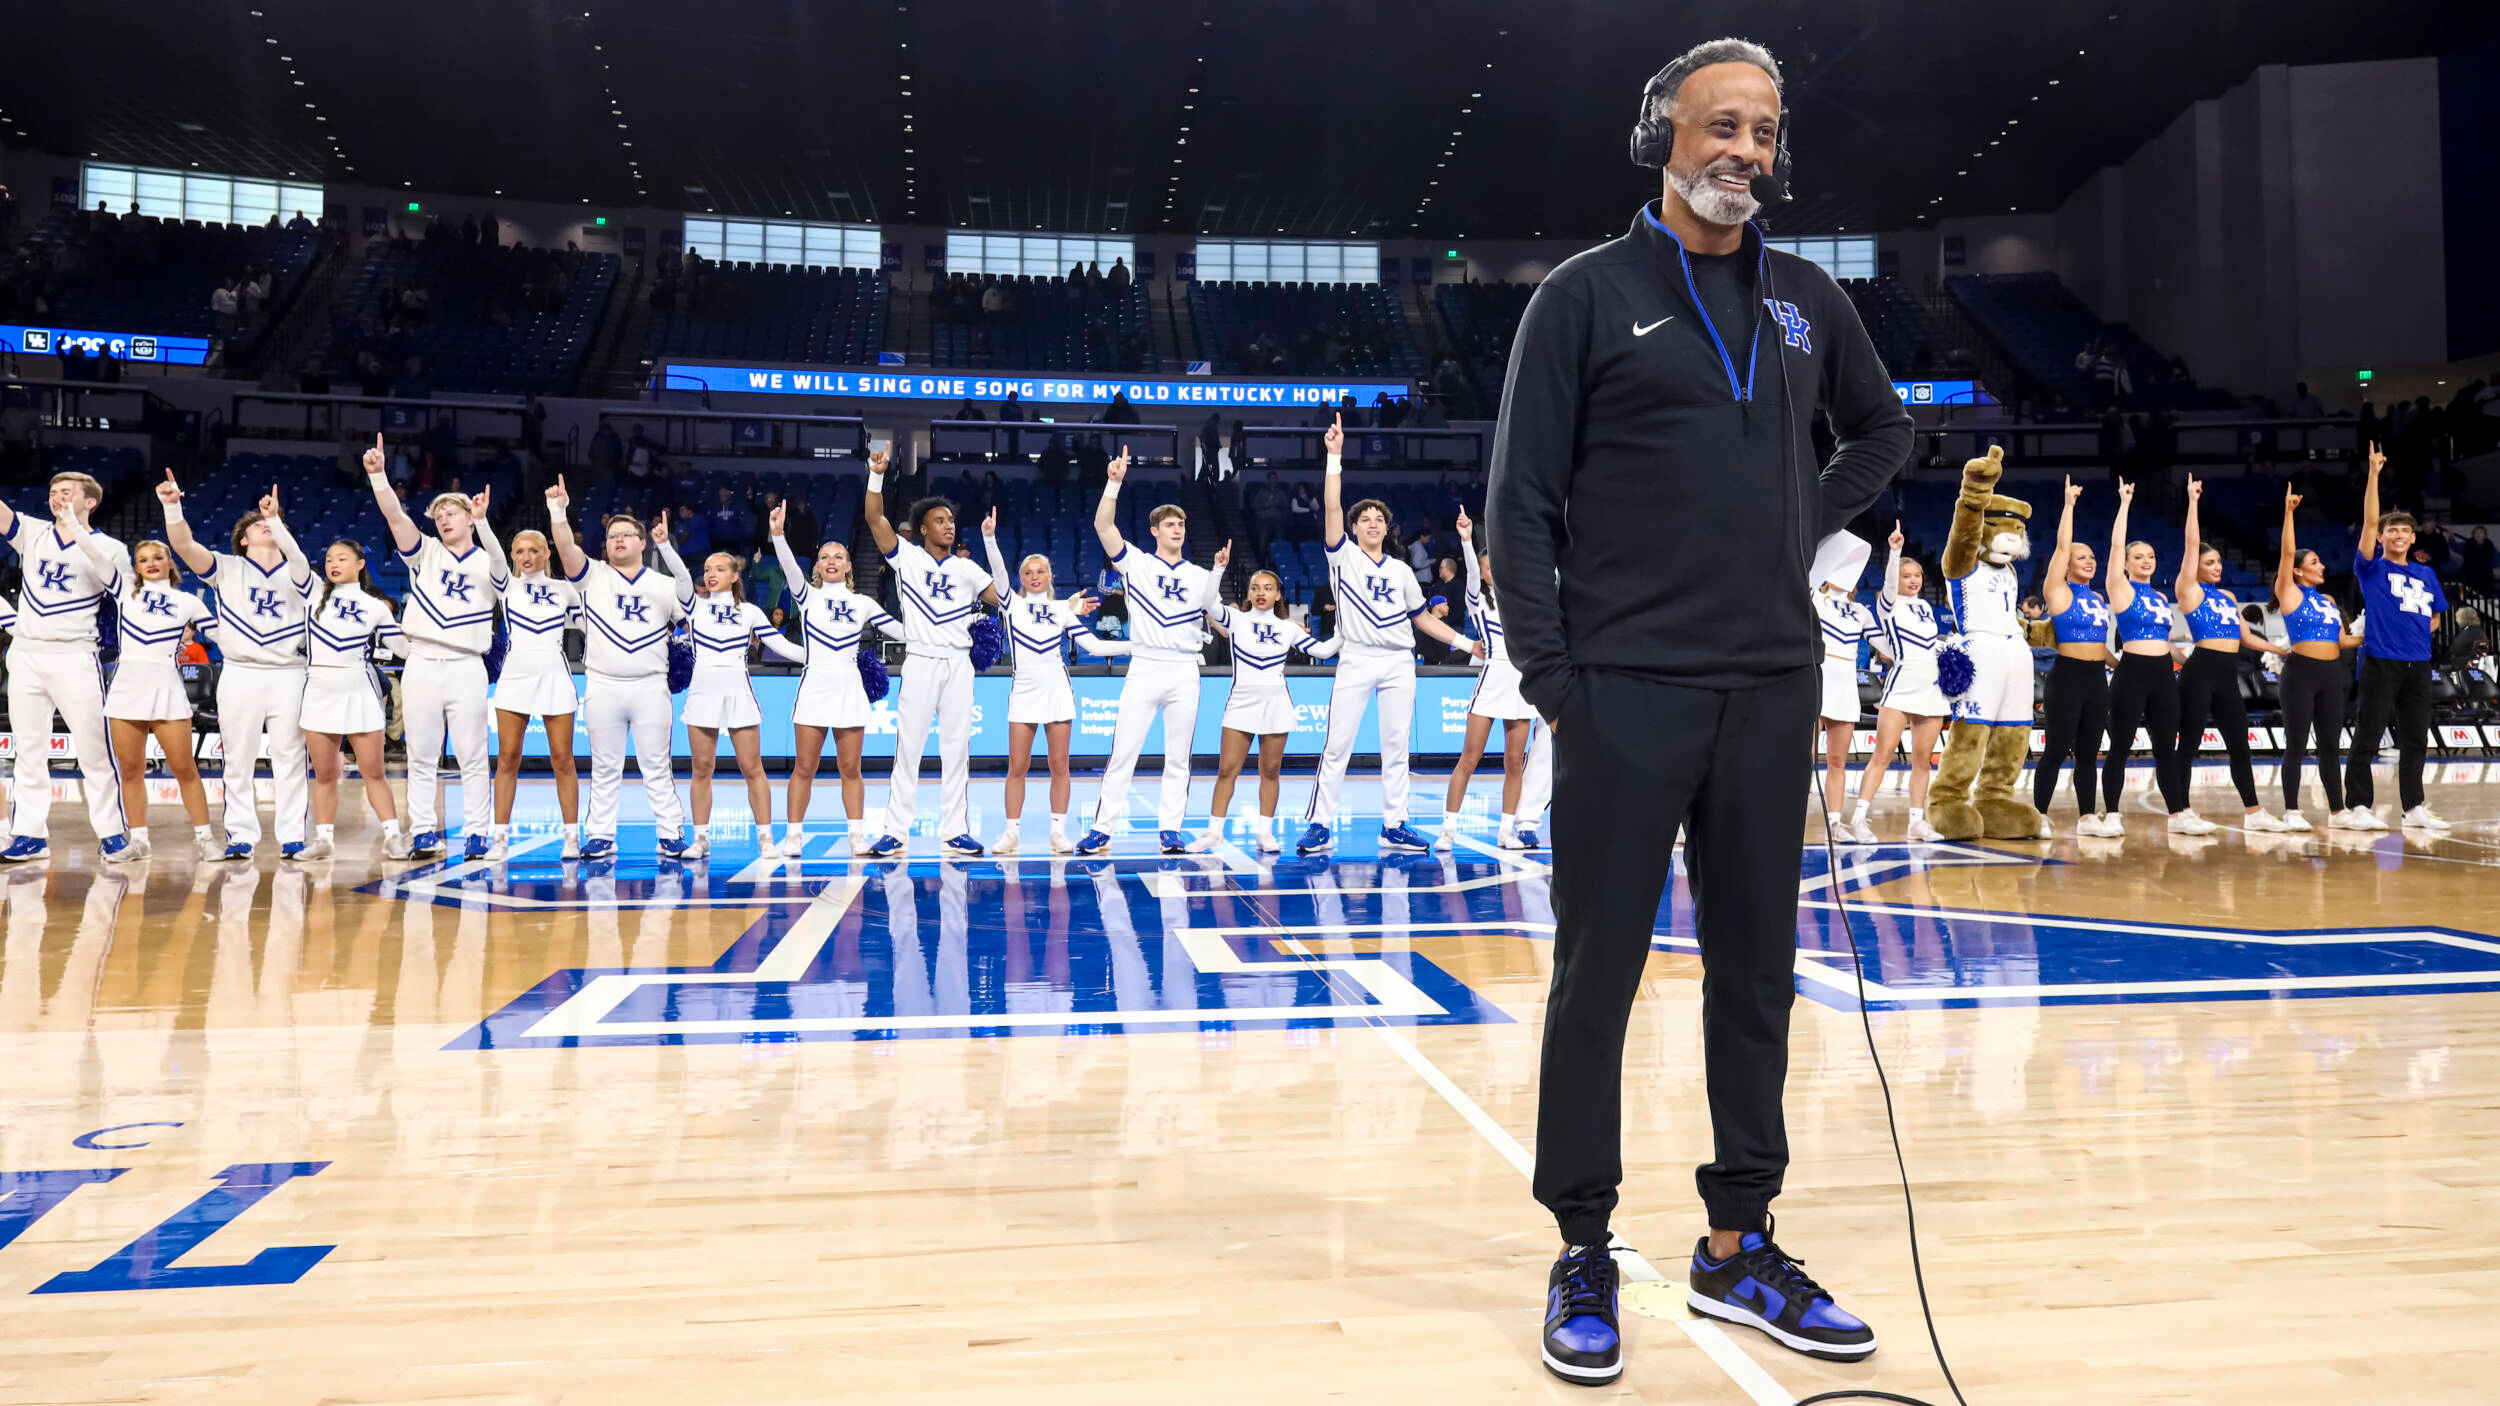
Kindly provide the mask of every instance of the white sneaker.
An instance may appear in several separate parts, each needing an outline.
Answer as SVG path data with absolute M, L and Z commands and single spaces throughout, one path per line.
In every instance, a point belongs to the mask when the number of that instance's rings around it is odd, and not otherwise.
M 2297 833 L 2313 833 L 2313 827 L 2300 810 L 2286 810 L 2278 823 L 2283 831 Z
M 315 861 L 333 857 L 335 851 L 333 842 L 316 834 L 305 842 L 304 846 L 295 857 L 300 861 Z
M 786 857 L 785 853 L 775 841 L 767 829 L 762 834 L 758 844 L 758 861 L 778 861 Z
M 152 857 L 152 843 L 149 838 L 133 836 L 130 841 L 131 852 L 129 856 L 132 862 L 142 862 Z
M 1018 853 L 1020 846 L 1020 830 L 1011 828 L 1002 832 L 989 846 L 991 853 L 998 856 L 1011 856 Z
M 1053 855 L 1065 855 L 1074 853 L 1074 839 L 1062 831 L 1054 829 L 1051 835 L 1050 848 Z
M 869 857 L 873 842 L 870 836 L 861 831 L 855 830 L 850 835 L 850 852 L 853 858 Z
M 2039 825 L 2034 838 L 2041 840 L 2054 840 L 2055 833 L 2049 819 L 2046 814 L 2042 814 L 2039 819 Z
M 1836 838 L 1843 843 L 1870 845 L 1880 843 L 1868 820 L 1861 819 L 1836 827 Z M 1915 822 L 1910 839 L 1917 839 Z
M 1454 848 L 1454 824 L 1447 823 L 1437 832 L 1433 848 L 1446 853 Z
M 2277 818 L 2263 808 L 2247 814 L 2244 821 L 2244 827 L 2247 831 L 2277 833 L 2285 832 L 2289 828 L 2285 821 Z
M 1255 846 L 1258 852 L 1264 854 L 1274 854 L 1280 851 L 1280 841 L 1271 829 L 1261 829 L 1256 837 Z
M 509 858 L 510 841 L 508 833 L 497 833 L 491 836 L 489 849 L 485 857 L 487 862 L 503 862 Z M 309 857 L 309 846 L 305 857 Z
M 2191 809 L 2169 815 L 2167 827 L 2171 833 L 2199 835 L 2211 834 L 2219 827 L 2204 819 Z
M 706 858 L 710 855 L 711 843 L 708 828 L 696 830 L 683 856 L 689 860 Z
M 1200 834 L 1186 846 L 1187 852 L 1195 854 L 1211 853 L 1222 841 L 1220 824 L 1216 824 Z
M 1521 851 L 1527 848 L 1515 829 L 1502 830 L 1497 838 L 1497 847 L 1504 850 Z
M 1916 817 L 1909 822 L 1906 834 L 1908 841 L 1916 843 L 1937 843 L 1945 841 L 1945 837 L 1938 831 L 1923 817 Z M 1871 833 L 1861 826 L 1861 832 L 1867 835 L 1866 842 L 1873 843 Z
M 2417 828 L 2443 831 L 2451 828 L 2450 822 L 2434 813 L 2425 805 L 2417 805 L 2403 813 L 2401 824 L 2405 828 Z
M 565 831 L 560 859 L 570 861 L 579 861 L 582 857 L 581 841 L 577 832 L 569 828 Z
M 2383 831 L 2388 828 L 2385 822 L 2378 816 L 2373 808 L 2355 805 L 2346 812 L 2349 824 L 2344 828 L 2360 831 Z
M 382 848 L 384 858 L 392 860 L 405 860 L 411 856 L 412 850 L 410 838 L 406 832 L 392 829 L 384 834 Z M 202 841 L 202 852 L 205 857 L 208 853 L 207 841 Z

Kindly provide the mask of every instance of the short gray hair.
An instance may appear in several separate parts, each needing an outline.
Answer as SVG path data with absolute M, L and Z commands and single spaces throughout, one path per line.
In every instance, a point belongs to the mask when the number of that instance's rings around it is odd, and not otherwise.
M 1672 61 L 1654 80 L 1656 95 L 1649 115 L 1654 118 L 1665 119 L 1687 77 L 1699 68 L 1727 63 L 1743 63 L 1755 66 L 1768 74 L 1776 92 L 1784 99 L 1784 83 L 1776 60 L 1766 48 L 1749 40 L 1730 37 L 1700 43 Z

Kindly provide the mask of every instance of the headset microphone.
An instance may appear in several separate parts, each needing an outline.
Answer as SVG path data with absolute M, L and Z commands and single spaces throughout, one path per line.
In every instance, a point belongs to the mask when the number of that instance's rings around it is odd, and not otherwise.
M 1775 208 L 1790 203 L 1791 197 L 1784 182 L 1774 173 L 1757 171 L 1750 179 L 1750 192 L 1757 204 L 1766 209 Z

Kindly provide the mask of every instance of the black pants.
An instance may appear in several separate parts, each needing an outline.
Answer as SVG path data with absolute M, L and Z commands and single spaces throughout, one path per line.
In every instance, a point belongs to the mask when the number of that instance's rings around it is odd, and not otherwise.
M 2286 810 L 2300 809 L 2302 758 L 2313 728 L 2320 783 L 2331 813 L 2346 808 L 2340 755 L 2341 731 L 2346 718 L 2346 689 L 2350 676 L 2341 661 L 2292 654 L 2284 660 L 2279 691 L 2286 731 L 2283 759 L 2283 784 Z
M 1797 938 L 1800 827 L 1819 701 L 1819 670 L 1810 664 L 1769 683 L 1733 691 L 1682 687 L 1602 671 L 1582 671 L 1567 698 L 1555 736 L 1552 896 L 1557 929 L 1541 1064 L 1534 1194 L 1555 1216 L 1566 1244 L 1602 1243 L 1621 1179 L 1622 1049 L 1630 1010 L 1650 954 L 1679 827 L 1687 837 L 1686 859 L 1704 967 L 1702 1027 L 1714 1155 L 1695 1175 L 1711 1228 L 1761 1230 L 1789 1160 L 1783 1105 Z
M 2033 789 L 2035 808 L 2046 813 L 2053 798 L 2059 769 L 2071 754 L 2073 761 L 2072 780 L 2080 815 L 2095 814 L 2096 774 L 2108 717 L 2108 671 L 2104 661 L 2076 659 L 2061 655 L 2052 662 L 2046 685 L 2044 750 L 2036 765 Z
M 2409 810 L 2424 803 L 2424 770 L 2430 721 L 2431 674 L 2428 661 L 2397 661 L 2364 654 L 2359 667 L 2360 694 L 2353 746 L 2344 786 L 2353 806 L 2372 807 L 2375 796 L 2372 769 L 2383 733 L 2393 722 L 2399 754 L 2399 788 L 2402 807 Z
M 2109 711 L 2109 743 L 2104 767 L 2102 803 L 2109 812 L 2118 811 L 2136 731 L 2140 723 L 2149 736 L 2155 765 L 2156 781 L 2171 814 L 2187 809 L 2186 771 L 2179 753 L 2179 692 L 2168 655 L 2121 654 L 2112 678 Z
M 2244 809 L 2256 807 L 2259 803 L 2248 737 L 2248 715 L 2239 691 L 2237 652 L 2199 647 L 2193 648 L 2177 679 L 2180 698 L 2180 768 L 2183 774 L 2191 767 L 2208 723 L 2220 730 L 2226 745 L 2232 778 Z

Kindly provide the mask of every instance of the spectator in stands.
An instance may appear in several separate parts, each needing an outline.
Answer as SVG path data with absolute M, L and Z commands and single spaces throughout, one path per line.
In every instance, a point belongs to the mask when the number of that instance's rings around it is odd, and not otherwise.
M 625 450 L 623 465 L 627 477 L 640 481 L 648 481 L 656 464 L 657 456 L 656 447 L 651 444 L 643 427 L 637 424 L 633 429 L 630 441 Z
M 947 418 L 960 421 L 986 421 L 988 417 L 972 397 L 966 397 L 962 402 Z
M 1068 285 L 1075 286 L 1082 285 L 1085 280 L 1085 266 L 1082 261 L 1072 264 L 1067 276 Z
M 592 483 L 602 486 L 613 483 L 621 469 L 624 451 L 622 442 L 611 422 L 602 418 L 591 438 L 587 453 Z
M 980 297 L 980 309 L 985 319 L 993 321 L 1002 319 L 1011 304 L 1002 284 L 994 280 L 986 282 Z
M 998 421 L 1002 424 L 1025 422 L 1027 416 L 1017 391 L 1010 390 L 998 412 Z M 1004 434 L 1005 452 L 1009 459 L 1022 463 L 1026 456 L 1025 436 L 1018 431 Z
M 1104 413 L 1102 422 L 1108 424 L 1127 424 L 1132 425 L 1140 423 L 1138 411 L 1125 395 L 1125 391 L 1115 391 L 1114 398 Z
M 2306 382 L 2297 382 L 2289 413 L 2294 418 L 2310 419 L 2323 418 L 2326 413 L 2324 406 Z
M 1122 257 L 1115 256 L 1114 266 L 1105 277 L 1108 293 L 1116 299 L 1125 293 L 1131 284 L 1132 276 Z
M 406 360 L 400 377 L 392 384 L 390 394 L 398 399 L 431 399 L 431 386 L 422 357 L 412 356 Z
M 1265 482 L 1252 492 L 1247 506 L 1259 534 L 1261 550 L 1273 559 L 1273 547 L 1282 537 L 1287 507 L 1287 495 L 1277 471 L 1271 469 L 1266 475 Z
M 768 611 L 778 611 L 785 606 L 787 599 L 787 581 L 776 554 L 766 551 L 758 555 L 746 572 L 746 585 L 749 598 L 761 608 Z
M 723 484 L 717 490 L 717 501 L 709 513 L 712 524 L 714 549 L 744 553 L 753 524 L 753 517 L 746 505 L 738 501 L 736 491 L 731 485 Z
M 234 280 L 230 278 L 220 282 L 210 295 L 209 304 L 212 315 L 212 327 L 219 337 L 231 336 L 235 329 L 239 308 L 239 299 Z
M 789 499 L 785 523 L 785 532 L 799 535 L 789 539 L 810 542 L 820 542 L 818 521 L 806 505 L 804 497 L 793 496 Z M 765 540 L 769 542 L 770 532 L 768 522 L 765 531 Z
M 2495 548 L 2487 526 L 2478 525 L 2455 543 L 2457 566 L 2455 579 L 2469 588 L 2487 593 L 2495 589 Z
M 1221 455 L 1223 443 L 1223 429 L 1219 412 L 1211 411 L 1200 427 L 1197 436 L 1200 463 L 1204 466 L 1203 472 L 1208 476 L 1213 476 L 1215 466 Z
M 1103 275 L 1097 263 L 1093 261 L 1088 261 L 1085 267 L 1083 281 L 1088 290 L 1096 290 L 1100 288 L 1103 280 Z
M 285 227 L 289 233 L 311 233 L 315 227 L 300 208 L 287 223 Z
M 1071 466 L 1070 459 L 1063 436 L 1053 433 L 1039 459 L 1038 474 L 1042 482 L 1053 485 L 1062 484 L 1067 480 Z
M 694 499 L 690 497 L 681 501 L 672 518 L 672 534 L 682 556 L 698 561 L 707 559 L 714 550 L 714 519 L 696 509 Z M 723 546 L 723 550 L 734 550 L 734 546 Z
M 1320 507 L 1318 497 L 1307 482 L 1297 482 L 1292 489 L 1288 510 L 1292 521 L 1292 540 L 1299 542 L 1316 540 Z
M 1406 544 L 1405 555 L 1418 580 L 1430 580 L 1434 549 L 1435 520 L 1428 515 L 1420 520 L 1412 540 Z

